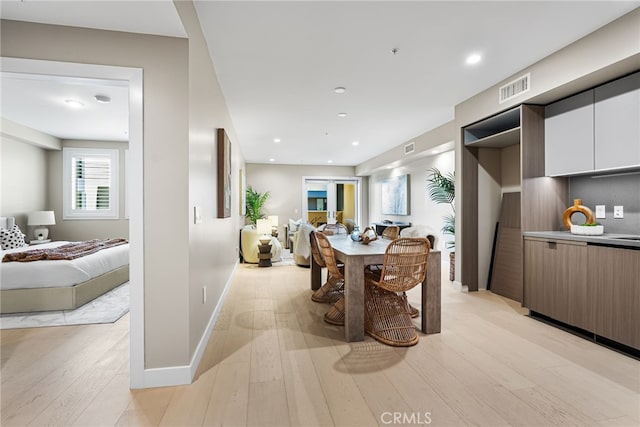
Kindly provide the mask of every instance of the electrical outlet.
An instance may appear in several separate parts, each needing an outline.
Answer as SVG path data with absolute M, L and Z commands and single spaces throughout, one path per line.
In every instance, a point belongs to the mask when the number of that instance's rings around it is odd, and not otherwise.
M 605 205 L 597 205 L 595 206 L 596 210 L 595 217 L 597 219 L 602 219 L 606 218 L 606 216 Z
M 614 218 L 618 219 L 623 218 L 624 218 L 623 207 L 624 206 L 614 206 Z
M 198 206 L 194 206 L 194 224 L 198 224 L 202 223 L 202 217 L 200 212 L 200 208 Z
M 202 291 L 202 303 L 205 304 L 206 302 L 207 297 L 206 286 L 203 286 Z

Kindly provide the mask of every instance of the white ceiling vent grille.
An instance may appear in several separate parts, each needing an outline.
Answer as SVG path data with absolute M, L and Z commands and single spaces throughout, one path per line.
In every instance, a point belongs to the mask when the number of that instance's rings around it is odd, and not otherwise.
M 530 73 L 527 74 L 516 79 L 499 88 L 499 103 L 503 103 L 511 99 L 529 91 L 530 89 Z
M 407 155 L 413 153 L 415 150 L 415 142 L 411 142 L 411 143 L 405 145 L 404 148 L 404 154 Z

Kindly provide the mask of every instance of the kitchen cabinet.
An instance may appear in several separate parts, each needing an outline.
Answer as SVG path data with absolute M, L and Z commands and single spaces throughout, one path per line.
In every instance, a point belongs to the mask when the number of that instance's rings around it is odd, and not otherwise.
M 630 75 L 545 106 L 545 175 L 550 176 L 564 176 L 599 171 L 640 167 L 640 72 Z
M 588 249 L 589 283 L 591 309 L 594 315 L 594 327 L 593 332 L 598 335 L 637 349 L 640 349 L 640 293 L 640 250 L 590 245 Z
M 565 323 L 590 331 L 593 327 L 593 320 L 588 302 L 587 261 L 588 257 L 587 244 L 583 242 L 538 239 L 526 237 L 524 243 L 524 276 L 525 289 L 523 305 L 531 310 Z
M 545 175 L 550 176 L 557 176 L 574 174 L 592 171 L 594 167 L 594 91 L 590 90 L 570 97 L 549 105 L 545 109 Z
M 598 87 L 594 91 L 595 108 L 594 112 L 595 170 L 640 166 L 640 72 Z

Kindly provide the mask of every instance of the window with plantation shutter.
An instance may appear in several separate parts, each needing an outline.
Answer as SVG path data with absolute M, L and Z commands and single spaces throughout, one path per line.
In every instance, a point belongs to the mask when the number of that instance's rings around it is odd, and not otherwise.
M 118 150 L 112 149 L 73 148 L 64 147 L 63 152 L 63 202 L 63 219 L 118 219 Z

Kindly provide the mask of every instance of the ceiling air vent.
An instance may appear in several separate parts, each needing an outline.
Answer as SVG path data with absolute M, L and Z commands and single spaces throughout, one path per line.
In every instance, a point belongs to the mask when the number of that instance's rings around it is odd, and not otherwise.
M 503 103 L 526 92 L 530 91 L 530 73 L 527 74 L 516 79 L 499 88 L 499 103 Z
M 405 145 L 404 148 L 404 154 L 407 155 L 413 153 L 415 150 L 415 142 L 411 142 L 411 143 Z

